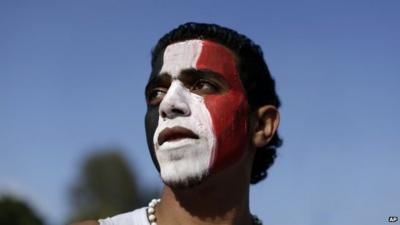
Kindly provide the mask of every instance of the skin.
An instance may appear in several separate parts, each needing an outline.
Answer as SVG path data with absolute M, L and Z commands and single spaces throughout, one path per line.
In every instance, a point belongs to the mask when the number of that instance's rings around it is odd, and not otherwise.
M 251 125 L 251 133 L 248 144 L 246 154 L 241 159 L 231 166 L 211 176 L 204 182 L 196 186 L 189 189 L 182 189 L 165 186 L 162 195 L 161 201 L 156 208 L 156 216 L 158 219 L 158 224 L 164 225 L 171 224 L 176 224 L 180 225 L 189 224 L 207 225 L 216 224 L 236 225 L 251 224 L 251 217 L 249 209 L 249 190 L 251 167 L 255 152 L 257 147 L 263 146 L 270 141 L 278 126 L 279 122 L 279 114 L 274 106 L 267 105 L 260 108 L 250 115 Z
M 157 223 L 162 225 L 175 224 L 251 224 L 251 216 L 249 210 L 249 189 L 251 169 L 254 156 L 257 147 L 262 147 L 268 143 L 277 129 L 279 121 L 279 114 L 276 108 L 270 105 L 266 105 L 258 109 L 251 113 L 246 111 L 248 108 L 240 106 L 235 109 L 243 109 L 247 114 L 246 123 L 247 132 L 241 134 L 236 139 L 231 137 L 231 146 L 240 146 L 239 150 L 226 147 L 222 144 L 223 148 L 219 149 L 221 154 L 216 153 L 214 159 L 211 164 L 210 174 L 199 183 L 189 188 L 173 185 L 166 185 L 162 193 L 161 202 L 157 205 L 156 210 Z M 197 93 L 205 98 L 213 98 L 214 101 L 219 98 L 227 99 L 225 94 L 233 89 L 237 92 L 245 92 L 236 84 L 240 79 L 236 71 L 230 71 L 227 69 L 215 68 L 215 62 L 209 61 L 204 61 L 201 67 L 222 74 L 221 78 L 226 85 L 221 85 L 220 91 L 214 91 L 196 90 Z M 156 110 L 150 106 L 147 116 L 147 121 L 155 121 L 149 119 L 149 115 L 160 110 Z M 221 112 L 212 118 L 224 117 L 220 110 L 215 110 L 214 113 Z M 213 52 L 209 52 L 208 60 L 217 60 L 212 58 Z M 152 137 L 153 132 L 151 128 L 147 127 L 149 132 L 148 135 Z M 225 114 L 227 113 L 233 115 L 235 111 L 221 111 Z M 237 95 L 233 98 L 238 102 L 238 98 L 244 95 Z M 168 85 L 166 85 L 164 93 L 168 93 Z M 217 65 L 223 65 L 227 62 L 218 62 Z M 234 143 L 238 138 L 240 142 Z M 153 76 L 157 76 L 157 70 Z M 160 65 L 163 61 L 159 59 Z M 227 48 L 225 51 L 231 52 Z M 162 102 L 162 97 L 158 100 Z M 223 51 L 219 48 L 219 52 Z M 235 61 L 237 57 L 233 57 Z M 225 106 L 233 103 L 233 101 Z
M 167 47 L 163 54 L 160 54 L 156 68 L 146 88 L 146 93 L 148 105 L 148 111 L 146 117 L 146 125 L 147 137 L 153 138 L 153 143 L 149 143 L 149 147 L 157 162 L 160 167 L 161 177 L 166 184 L 174 186 L 189 186 L 202 181 L 203 177 L 229 166 L 242 156 L 248 133 L 248 120 L 246 116 L 248 112 L 248 103 L 236 69 L 236 57 L 231 51 L 221 45 L 209 41 L 195 40 L 190 40 L 173 44 Z M 161 144 L 157 142 L 160 133 L 166 128 L 170 128 L 175 126 L 182 126 L 199 135 L 198 139 L 186 138 Z M 158 124 L 152 122 L 158 119 Z
M 214 169 L 208 175 L 203 181 L 189 187 L 185 186 L 165 185 L 161 197 L 161 202 L 157 204 L 155 213 L 158 225 L 183 225 L 187 224 L 206 225 L 216 224 L 237 225 L 251 224 L 251 216 L 249 208 L 249 192 L 251 169 L 255 153 L 258 148 L 266 145 L 271 139 L 276 131 L 279 124 L 279 113 L 275 107 L 271 105 L 265 105 L 251 112 L 247 112 L 246 117 L 246 126 L 247 130 L 240 146 L 240 154 L 235 153 L 233 157 L 228 157 L 227 160 L 220 163 L 212 163 Z M 148 141 L 153 160 L 157 168 L 160 169 L 154 153 L 153 142 L 153 136 L 157 121 L 159 111 L 158 106 L 161 102 L 162 98 L 149 98 L 149 88 L 146 89 L 147 101 L 151 104 L 146 115 L 146 131 L 152 135 L 148 135 Z M 213 95 L 215 97 L 222 96 L 229 88 L 222 84 L 218 92 L 207 89 L 196 89 L 196 93 L 205 97 Z M 95 221 L 86 221 L 86 222 L 74 224 L 75 225 L 94 225 L 99 224 Z M 160 70 L 156 69 L 151 76 L 155 76 Z M 221 77 L 227 84 L 226 77 Z M 238 74 L 235 74 L 237 80 L 239 80 Z M 169 86 L 165 84 L 166 92 Z M 171 82 L 167 79 L 166 83 Z M 157 97 L 160 93 L 156 92 Z M 162 65 L 162 59 L 159 60 Z

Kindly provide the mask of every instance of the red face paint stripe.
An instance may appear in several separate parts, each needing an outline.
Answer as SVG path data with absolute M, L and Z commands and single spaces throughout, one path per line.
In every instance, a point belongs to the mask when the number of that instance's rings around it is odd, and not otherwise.
M 208 69 L 216 72 L 222 75 L 229 85 L 230 89 L 222 95 L 209 95 L 205 97 L 205 104 L 210 113 L 217 142 L 213 157 L 210 164 L 211 169 L 219 169 L 231 164 L 240 158 L 245 150 L 244 148 L 247 135 L 247 121 L 248 103 L 236 69 L 236 61 L 234 55 L 228 49 L 221 45 L 210 41 L 203 41 L 203 45 L 201 53 L 196 64 L 196 68 L 201 69 Z

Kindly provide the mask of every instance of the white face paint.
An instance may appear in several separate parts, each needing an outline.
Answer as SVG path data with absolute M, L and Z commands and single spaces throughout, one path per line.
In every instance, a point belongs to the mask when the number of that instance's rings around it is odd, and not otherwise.
M 170 86 L 159 107 L 159 118 L 158 125 L 153 137 L 154 148 L 161 172 L 161 177 L 165 183 L 186 183 L 190 180 L 200 178 L 208 173 L 210 168 L 210 164 L 216 143 L 216 139 L 213 130 L 211 116 L 204 102 L 204 98 L 189 91 L 177 78 L 181 71 L 185 69 L 196 68 L 196 63 L 200 55 L 203 45 L 201 40 L 191 40 L 173 44 L 167 47 L 164 53 L 163 60 L 163 64 L 160 73 L 167 73 L 171 75 L 172 81 Z M 192 131 L 199 136 L 199 139 L 193 139 L 187 138 L 164 142 L 161 146 L 158 141 L 159 134 L 166 128 L 171 128 L 177 126 L 183 127 Z M 177 113 L 173 109 L 179 109 L 181 113 Z M 161 117 L 162 113 L 166 113 L 167 117 Z

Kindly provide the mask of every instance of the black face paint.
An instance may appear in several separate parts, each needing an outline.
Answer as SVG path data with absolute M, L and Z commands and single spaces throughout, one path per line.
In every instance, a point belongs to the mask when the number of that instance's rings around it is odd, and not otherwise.
M 151 156 L 152 160 L 158 171 L 160 171 L 159 165 L 155 154 L 153 139 L 154 134 L 156 129 L 158 125 L 158 121 L 159 115 L 158 111 L 159 107 L 149 106 L 148 105 L 147 111 L 145 117 L 145 121 L 146 137 L 148 146 Z
M 159 164 L 157 160 L 154 148 L 154 144 L 153 139 L 155 131 L 158 125 L 159 113 L 159 106 L 154 106 L 147 104 L 147 111 L 145 117 L 145 126 L 147 143 L 150 153 L 153 162 L 156 167 L 156 168 L 160 173 L 160 169 Z M 156 76 L 158 76 L 163 64 L 163 59 L 164 51 L 162 51 L 157 58 L 156 62 L 152 70 L 148 83 Z

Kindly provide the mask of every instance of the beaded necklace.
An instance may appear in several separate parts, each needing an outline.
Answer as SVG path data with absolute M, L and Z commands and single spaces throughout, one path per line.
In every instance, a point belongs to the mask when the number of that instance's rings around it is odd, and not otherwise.
M 150 223 L 150 225 L 157 225 L 157 220 L 155 214 L 155 206 L 162 200 L 160 199 L 153 199 L 149 202 L 147 210 L 147 217 Z M 252 225 L 262 225 L 262 221 L 255 215 L 251 215 L 252 217 Z

